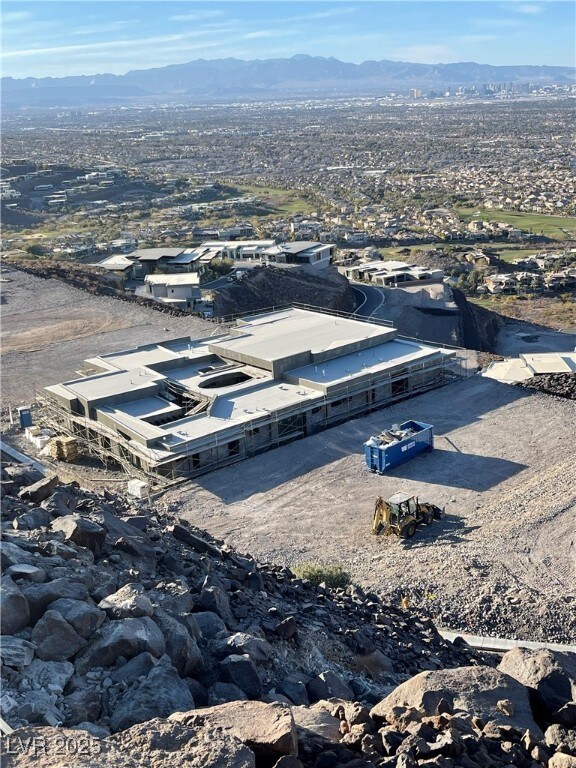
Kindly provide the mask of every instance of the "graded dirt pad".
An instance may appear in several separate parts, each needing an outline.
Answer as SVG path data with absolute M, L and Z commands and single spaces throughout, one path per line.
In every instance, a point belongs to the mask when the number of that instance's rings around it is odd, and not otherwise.
M 471 633 L 575 643 L 576 557 L 575 529 L 576 499 L 574 430 L 576 403 L 476 376 L 210 474 L 167 493 L 157 504 L 169 504 L 177 514 L 257 557 L 292 566 L 311 561 L 343 564 L 357 581 L 399 601 L 402 595 L 410 595 L 413 605 L 435 616 L 439 624 Z M 117 300 L 92 296 L 56 280 L 47 281 L 12 270 L 3 270 L 2 329 L 12 344 L 36 343 L 35 351 L 13 351 L 2 354 L 2 385 L 4 405 L 31 401 L 37 388 L 74 377 L 86 358 L 178 336 L 217 333 L 216 325 L 191 317 L 173 317 Z M 381 476 L 371 474 L 364 464 L 363 441 L 388 426 L 412 418 L 435 425 L 436 448 Z M 397 490 L 415 492 L 446 509 L 446 518 L 418 531 L 412 541 L 370 536 L 371 521 L 376 495 L 389 496 Z M 65 330 L 54 331 L 59 317 L 70 323 Z M 530 351 L 541 351 L 536 342 Z
M 4 266 L 1 276 L 8 281 L 2 283 L 2 392 L 4 404 L 14 404 L 33 399 L 38 388 L 76 377 L 86 358 L 145 344 L 187 335 L 200 336 L 215 333 L 216 325 L 192 316 L 170 316 L 154 310 L 119 300 L 91 295 L 57 280 L 44 280 Z
M 573 440 L 576 405 L 572 402 L 502 384 L 477 376 L 436 390 L 203 477 L 168 493 L 164 498 L 178 515 L 262 559 L 294 566 L 304 562 L 341 563 L 359 583 L 398 599 L 409 594 L 413 605 L 436 617 L 438 624 L 478 634 L 575 643 L 576 569 L 575 515 L 576 511 L 576 452 Z M 408 419 L 421 420 L 435 425 L 436 449 L 413 459 L 380 477 L 365 468 L 363 441 L 390 425 Z M 387 497 L 397 491 L 411 492 L 446 508 L 446 517 L 427 528 L 421 527 L 411 541 L 370 535 L 375 496 Z

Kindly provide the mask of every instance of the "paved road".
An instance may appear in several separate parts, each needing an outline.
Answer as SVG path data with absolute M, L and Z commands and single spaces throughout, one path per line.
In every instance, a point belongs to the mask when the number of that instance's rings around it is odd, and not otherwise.
M 384 303 L 384 294 L 380 289 L 372 286 L 362 285 L 355 283 L 351 285 L 357 297 L 357 307 L 354 313 L 360 317 L 372 317 Z
M 229 284 L 228 276 L 224 276 L 207 283 L 201 284 L 201 289 L 215 289 L 222 286 Z

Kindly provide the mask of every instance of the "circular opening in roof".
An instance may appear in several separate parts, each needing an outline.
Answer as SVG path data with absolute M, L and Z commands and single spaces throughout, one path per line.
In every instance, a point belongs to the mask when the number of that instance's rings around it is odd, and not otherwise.
M 198 384 L 199 388 L 206 389 L 228 387 L 248 381 L 252 379 L 252 377 L 243 371 L 236 371 L 220 374 Z

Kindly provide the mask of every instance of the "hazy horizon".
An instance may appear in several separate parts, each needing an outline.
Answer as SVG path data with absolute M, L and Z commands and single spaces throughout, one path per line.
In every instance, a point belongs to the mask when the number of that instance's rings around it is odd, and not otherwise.
M 2 76 L 18 78 L 110 74 L 182 64 L 193 61 L 232 58 L 243 60 L 291 58 L 296 55 L 320 56 L 357 64 L 369 60 L 388 60 L 427 64 L 472 63 L 500 66 L 534 65 L 575 66 L 576 57 L 574 38 L 576 8 L 573 3 L 560 0 L 531 2 L 490 0 L 417 0 L 410 2 L 391 0 L 328 0 L 321 2 L 206 0 L 202 2 L 117 2 L 105 0 L 76 0 L 72 3 L 58 0 L 11 0 L 2 4 Z

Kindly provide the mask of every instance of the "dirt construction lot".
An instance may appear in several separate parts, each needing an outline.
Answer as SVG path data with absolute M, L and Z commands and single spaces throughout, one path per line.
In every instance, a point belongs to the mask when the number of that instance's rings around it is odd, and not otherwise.
M 395 600 L 409 595 L 413 605 L 432 614 L 440 625 L 481 634 L 576 643 L 576 484 L 575 403 L 513 387 L 475 376 L 203 477 L 171 491 L 155 502 L 259 558 L 293 566 L 305 562 L 342 563 L 357 581 Z M 117 300 L 92 296 L 54 280 L 48 281 L 3 268 L 2 299 L 2 404 L 32 402 L 35 389 L 73 377 L 85 358 L 166 338 L 214 333 L 217 326 L 195 318 L 173 317 Z M 384 476 L 371 474 L 364 465 L 363 441 L 390 425 L 412 417 L 435 425 L 436 450 L 415 458 Z M 446 518 L 418 531 L 412 541 L 370 536 L 371 521 L 376 495 L 388 496 L 398 490 L 415 492 L 446 509 Z M 539 352 L 538 343 L 530 343 L 530 351 Z
M 93 296 L 56 280 L 44 280 L 4 266 L 2 272 L 1 338 L 2 360 L 2 395 L 4 403 L 18 404 L 32 401 L 37 388 L 76 377 L 85 359 L 96 355 L 186 335 L 208 335 L 214 331 L 216 326 L 194 317 L 173 317 L 151 309 L 111 298 Z
M 293 566 L 304 562 L 341 563 L 357 581 L 397 600 L 408 594 L 413 604 L 433 615 L 439 624 L 478 634 L 568 642 L 576 642 L 576 549 L 575 540 L 576 500 L 574 426 L 576 422 L 576 404 L 476 377 L 426 394 L 203 477 L 168 493 L 164 498 L 178 515 L 260 558 Z M 362 442 L 387 426 L 412 417 L 435 425 L 436 447 L 380 477 L 365 467 Z M 386 497 L 397 491 L 409 491 L 446 508 L 446 518 L 420 530 L 411 541 L 370 535 L 375 497 L 380 494 Z

